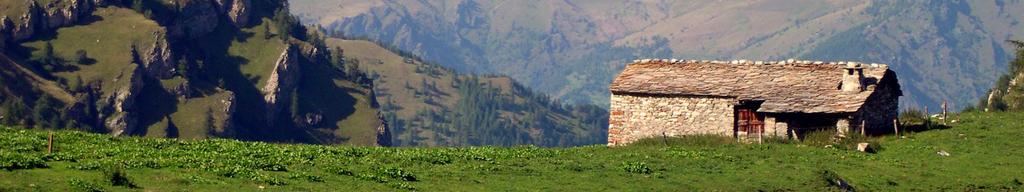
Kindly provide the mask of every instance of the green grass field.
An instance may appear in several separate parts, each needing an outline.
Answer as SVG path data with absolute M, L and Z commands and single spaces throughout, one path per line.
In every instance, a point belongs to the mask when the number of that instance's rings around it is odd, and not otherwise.
M 141 138 L 114 138 L 104 135 L 62 131 L 55 133 L 55 153 L 46 154 L 47 131 L 0 128 L 0 169 L 0 191 L 133 190 L 179 191 L 257 190 L 288 191 L 386 190 L 465 191 L 640 191 L 713 190 L 736 191 L 819 191 L 840 190 L 834 182 L 840 180 L 859 191 L 1018 191 L 1024 188 L 1024 143 L 1019 142 L 1024 136 L 1024 113 L 968 113 L 952 128 L 905 134 L 904 138 L 888 137 L 876 138 L 882 147 L 877 153 L 871 154 L 804 143 L 780 144 L 739 144 L 714 138 L 654 140 L 631 146 L 612 148 L 597 146 L 546 149 L 537 147 L 399 148 L 287 145 L 214 139 L 194 141 Z M 949 152 L 949 156 L 937 155 L 939 151 Z
M 260 25 L 245 29 L 242 29 L 241 35 L 232 42 L 228 52 L 232 57 L 243 58 L 246 62 L 241 63 L 240 69 L 242 73 L 256 79 L 256 87 L 261 88 L 265 86 L 267 81 L 274 69 L 275 64 L 285 50 L 286 44 L 278 38 L 264 38 L 267 31 L 264 31 L 264 25 L 271 25 L 270 20 L 265 20 Z

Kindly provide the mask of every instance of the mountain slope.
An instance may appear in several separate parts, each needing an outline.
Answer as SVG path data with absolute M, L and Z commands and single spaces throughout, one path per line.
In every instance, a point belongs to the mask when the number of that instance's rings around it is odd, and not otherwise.
M 496 1 L 474 0 L 420 1 L 383 1 L 347 6 L 352 0 L 294 0 L 292 8 L 308 21 L 318 22 L 351 37 L 363 37 L 389 43 L 460 71 L 507 74 L 531 87 L 571 102 L 607 103 L 607 83 L 628 60 L 646 57 L 676 57 L 694 59 L 753 59 L 757 60 L 795 58 L 827 60 L 851 60 L 891 64 L 905 86 L 904 106 L 935 107 L 944 100 L 949 100 L 957 108 L 964 107 L 982 95 L 1003 69 L 1009 55 L 1010 45 L 1002 42 L 1022 35 L 1019 12 L 1024 11 L 1024 1 L 937 1 L 915 2 L 877 0 L 873 1 L 838 0 L 834 1 L 795 0 L 781 1 L 668 1 L 647 0 L 629 1 Z
M 285 3 L 271 0 L 182 0 L 162 1 L 140 0 L 116 1 L 90 0 L 57 0 L 43 1 L 17 0 L 0 3 L 5 19 L 0 25 L 0 58 L 1 70 L 0 109 L 0 123 L 32 127 L 71 128 L 122 135 L 182 138 L 203 138 L 218 137 L 277 142 L 366 145 L 388 145 L 388 130 L 379 114 L 370 84 L 353 81 L 354 77 L 337 69 L 345 67 L 342 63 L 332 63 L 330 51 L 323 47 L 319 33 L 305 28 L 289 15 Z
M 368 72 L 374 83 L 375 95 L 387 117 L 392 129 L 395 143 L 402 145 L 434 146 L 481 145 L 516 145 L 531 144 L 543 146 L 573 146 L 605 142 L 607 115 L 605 111 L 595 106 L 564 106 L 524 87 L 510 78 L 502 76 L 478 76 L 458 73 L 433 63 L 420 61 L 418 57 L 398 50 L 382 47 L 370 41 L 356 40 L 328 39 L 327 45 L 341 49 L 346 62 Z

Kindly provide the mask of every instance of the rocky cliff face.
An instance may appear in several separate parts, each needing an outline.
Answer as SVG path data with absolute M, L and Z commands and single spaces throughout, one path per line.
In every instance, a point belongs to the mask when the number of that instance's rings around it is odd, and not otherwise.
M 6 37 L 8 41 L 20 41 L 30 38 L 37 32 L 43 30 L 49 30 L 77 23 L 81 18 L 90 14 L 94 6 L 93 2 L 89 0 L 55 0 L 50 2 L 45 5 L 40 5 L 34 0 L 32 0 L 29 4 L 26 12 L 18 18 L 16 23 L 13 19 L 6 17 L 0 19 L 3 24 L 0 24 L 0 32 L 6 35 L 0 35 L 0 38 Z
M 220 15 L 224 15 L 229 21 L 237 27 L 244 27 L 250 25 L 253 9 L 251 0 L 201 0 L 179 1 L 180 11 L 178 19 L 174 21 L 170 28 L 173 36 L 183 36 L 187 38 L 196 38 L 208 34 L 216 29 L 220 23 Z
M 136 65 L 132 71 L 128 74 L 123 73 L 118 76 L 112 84 L 116 85 L 121 83 L 121 81 L 127 81 L 124 86 L 118 87 L 112 92 L 104 96 L 98 105 L 104 110 L 101 114 L 100 118 L 109 132 L 116 136 L 133 132 L 139 127 L 137 113 L 139 109 L 136 106 L 136 99 L 143 87 L 143 76 L 145 73 L 142 66 Z
M 301 74 L 299 69 L 296 50 L 293 46 L 289 46 L 281 55 L 274 65 L 274 69 L 272 73 L 269 77 L 266 84 L 262 89 L 266 106 L 267 118 L 273 125 L 273 120 L 283 108 L 285 99 L 290 97 L 290 93 L 294 91 Z
M 90 14 L 98 6 L 111 6 L 122 5 L 126 3 L 119 0 L 54 0 L 44 5 L 40 5 L 37 1 L 32 0 L 24 14 L 16 18 L 0 17 L 0 42 L 17 42 L 28 39 L 40 31 L 52 30 L 61 27 L 73 25 Z M 171 36 L 178 37 L 194 38 L 208 34 L 216 29 L 220 23 L 219 19 L 223 13 L 235 26 L 241 27 L 250 25 L 253 9 L 251 0 L 176 0 L 172 2 L 180 8 L 179 17 L 170 23 L 168 27 Z M 4 46 L 0 46 L 1 51 Z
M 179 17 L 168 27 L 173 36 L 191 38 L 203 36 L 212 32 L 217 28 L 219 23 L 218 16 L 218 10 L 212 1 L 200 1 L 179 1 L 180 10 Z
M 380 125 L 376 128 L 377 136 L 377 145 L 380 146 L 393 146 L 392 142 L 391 141 L 392 139 L 390 127 L 389 128 L 388 123 L 384 117 L 381 113 L 378 113 L 378 118 L 380 122 Z
M 238 27 L 244 27 L 250 25 L 249 21 L 251 16 L 252 8 L 251 9 L 252 4 L 251 0 L 216 0 L 216 2 L 220 8 L 221 12 L 226 13 L 227 17 Z
M 236 111 L 236 107 L 237 103 L 236 100 L 236 96 L 232 91 L 223 90 L 228 93 L 227 99 L 221 100 L 221 102 L 224 106 L 223 111 L 227 118 L 223 122 L 223 124 L 219 126 L 221 129 L 220 134 L 229 136 L 234 134 L 233 130 L 234 130 L 234 122 L 233 118 Z
M 148 74 L 156 78 L 165 79 L 173 77 L 176 73 L 176 67 L 173 58 L 173 53 L 165 35 L 161 34 L 154 34 L 155 42 L 151 49 L 142 55 L 141 61 L 145 67 Z

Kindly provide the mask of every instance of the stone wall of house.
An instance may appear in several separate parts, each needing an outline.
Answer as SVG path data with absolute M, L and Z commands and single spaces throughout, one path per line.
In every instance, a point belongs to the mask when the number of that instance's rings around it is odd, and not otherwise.
M 787 123 L 783 121 L 779 121 L 779 119 L 775 117 L 770 115 L 766 115 L 765 120 L 765 126 L 764 137 L 780 137 L 789 138 L 789 128 Z
M 893 83 L 882 82 L 874 88 L 877 89 L 872 93 L 859 111 L 854 114 L 856 122 L 852 122 L 858 126 L 863 122 L 865 125 L 865 131 L 871 134 L 877 134 L 893 132 L 893 119 L 898 118 L 899 108 L 898 97 L 902 95 L 897 85 L 893 85 Z M 891 81 L 896 81 L 893 77 Z
M 611 99 L 611 104 L 610 108 L 608 145 L 613 146 L 627 144 L 643 138 L 671 136 L 710 134 L 728 136 L 733 136 L 734 131 L 734 107 L 737 101 L 732 98 L 708 97 L 674 96 L 628 95 L 612 94 Z

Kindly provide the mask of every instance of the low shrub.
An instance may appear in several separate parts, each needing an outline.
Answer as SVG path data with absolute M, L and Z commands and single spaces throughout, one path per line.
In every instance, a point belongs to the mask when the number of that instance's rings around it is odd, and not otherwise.
M 138 186 L 128 177 L 126 172 L 122 168 L 118 167 L 108 167 L 103 171 L 106 179 L 114 186 L 118 186 L 132 188 L 138 188 Z
M 806 145 L 818 147 L 822 147 L 831 145 L 835 145 L 837 141 L 836 134 L 835 130 L 815 130 L 804 133 L 801 143 Z
M 628 173 L 639 174 L 650 174 L 653 172 L 651 168 L 648 167 L 646 163 L 642 162 L 623 162 L 621 166 L 624 171 Z
M 830 187 L 835 188 L 841 191 L 856 191 L 852 185 L 846 180 L 833 171 L 825 170 L 820 173 L 822 180 L 824 180 L 826 185 Z

